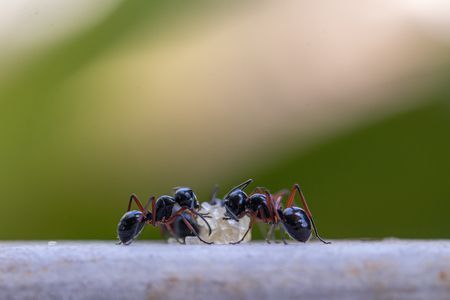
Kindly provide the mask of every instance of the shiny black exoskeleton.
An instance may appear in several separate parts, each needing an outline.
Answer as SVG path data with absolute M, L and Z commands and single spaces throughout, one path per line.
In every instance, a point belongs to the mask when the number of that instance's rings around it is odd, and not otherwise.
M 235 187 L 231 189 L 223 199 L 223 203 L 226 210 L 225 216 L 237 221 L 245 214 L 248 196 L 244 191 L 244 190 L 249 184 L 253 182 L 252 178 L 248 180 Z
M 263 220 L 269 222 L 270 224 L 270 217 L 272 213 L 270 210 L 269 203 L 267 202 L 267 198 L 265 194 L 257 193 L 253 193 L 255 194 L 250 195 L 247 200 L 246 203 L 246 209 L 255 215 L 257 219 Z
M 191 209 L 198 209 L 199 207 L 199 203 L 196 196 L 192 190 L 192 189 L 184 187 L 179 187 L 175 189 L 174 197 L 173 197 L 176 203 L 177 203 L 182 207 L 187 207 Z
M 297 241 L 304 242 L 308 241 L 312 235 L 312 227 L 311 221 L 308 216 L 304 210 L 298 207 L 289 207 L 283 211 L 279 210 L 278 212 L 285 230 L 286 230 L 290 237 Z
M 146 219 L 141 211 L 133 210 L 134 211 L 129 211 L 123 215 L 119 222 L 118 229 L 118 237 L 121 242 L 126 245 L 130 244 L 142 231 L 146 223 Z M 151 220 L 151 213 L 146 214 L 150 217 Z
M 157 222 L 161 222 L 165 220 L 168 220 L 172 215 L 173 209 L 176 203 L 173 197 L 165 195 L 159 197 L 156 201 L 154 209 L 155 213 L 155 221 Z
M 203 215 L 198 212 L 199 204 L 195 195 L 191 188 L 181 187 L 175 190 L 173 197 L 165 195 L 161 196 L 155 201 L 155 197 L 151 197 L 144 208 L 135 194 L 131 195 L 128 207 L 127 212 L 120 220 L 117 231 L 120 243 L 127 245 L 131 243 L 141 232 L 145 224 L 150 224 L 154 226 L 166 226 L 167 230 L 173 235 L 172 225 L 175 222 L 181 222 L 190 230 L 192 234 L 196 236 L 204 243 L 211 244 L 202 239 L 199 235 L 198 229 L 198 224 L 194 221 L 196 217 L 202 218 L 209 230 L 209 234 L 211 234 L 211 229 L 209 224 Z M 130 212 L 131 205 L 134 200 L 139 209 Z M 148 211 L 148 207 L 151 202 L 152 208 L 152 212 Z M 178 235 L 173 236 L 177 238 Z M 182 228 L 177 225 L 181 230 Z
M 253 180 L 250 179 L 245 182 L 232 189 L 224 198 L 224 205 L 226 209 L 226 217 L 237 221 L 245 215 L 248 215 L 251 219 L 249 228 L 242 238 L 235 243 L 243 241 L 245 237 L 251 229 L 255 220 L 271 225 L 265 240 L 270 244 L 270 239 L 275 228 L 279 228 L 282 234 L 283 241 L 285 244 L 284 234 L 285 230 L 291 238 L 300 242 L 305 242 L 309 240 L 312 234 L 312 229 L 319 240 L 325 243 L 330 243 L 323 240 L 318 234 L 317 230 L 303 194 L 298 184 L 293 185 L 285 210 L 281 209 L 281 199 L 286 192 L 284 191 L 277 193 L 274 198 L 267 190 L 260 188 L 256 188 L 254 193 L 249 196 L 243 191 Z M 305 210 L 299 207 L 292 206 L 296 191 L 298 192 L 305 208 Z

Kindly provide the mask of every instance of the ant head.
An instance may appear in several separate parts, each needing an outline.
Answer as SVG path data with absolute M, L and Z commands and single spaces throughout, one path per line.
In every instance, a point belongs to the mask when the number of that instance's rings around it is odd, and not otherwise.
M 243 190 L 239 189 L 235 189 L 226 195 L 223 201 L 223 203 L 227 211 L 232 218 L 235 219 L 243 212 L 245 211 L 247 201 L 248 197 L 246 193 Z
M 135 210 L 125 213 L 119 222 L 117 230 L 118 237 L 121 243 L 128 245 L 141 233 L 147 221 L 152 219 L 152 215 L 149 211 L 146 216 L 140 211 Z
M 199 208 L 199 203 L 195 194 L 192 189 L 191 189 L 187 187 L 178 187 L 180 188 L 176 188 L 174 195 L 175 202 L 177 202 L 181 207 L 198 208 Z

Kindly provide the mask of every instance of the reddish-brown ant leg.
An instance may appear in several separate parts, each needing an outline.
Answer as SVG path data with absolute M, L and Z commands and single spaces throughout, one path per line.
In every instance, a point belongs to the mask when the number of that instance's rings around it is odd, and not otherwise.
M 152 223 L 155 227 L 156 225 L 156 212 L 155 208 L 156 204 L 156 200 L 155 197 L 153 197 L 152 202 Z
M 292 206 L 294 203 L 294 199 L 298 184 L 294 184 L 294 185 L 291 190 L 290 195 L 286 204 L 286 208 L 292 207 Z
M 250 196 L 256 193 L 263 194 L 265 189 L 264 187 L 257 187 L 249 194 Z
M 266 189 L 265 193 L 269 210 L 270 214 L 271 214 L 270 216 L 272 223 L 276 224 L 277 223 L 279 218 L 278 213 L 273 201 L 272 196 Z
M 173 232 L 172 224 L 167 224 L 167 223 L 163 225 L 167 230 L 172 237 L 176 238 L 176 235 L 174 231 Z
M 302 191 L 299 185 L 297 184 L 294 185 L 294 186 L 297 190 L 300 196 L 302 202 L 305 208 L 305 209 L 306 212 L 311 219 L 312 215 L 307 204 L 306 200 Z
M 297 184 L 295 184 L 293 188 L 294 188 L 298 191 L 302 202 L 305 208 L 305 210 L 307 214 L 311 221 L 316 237 L 321 241 L 326 244 L 330 244 L 331 242 L 326 241 L 321 238 L 318 233 L 313 217 L 310 211 L 305 198 L 301 189 L 299 185 Z
M 197 216 L 201 218 L 206 225 L 207 225 L 209 234 L 208 235 L 210 236 L 212 232 L 212 230 L 209 223 L 207 221 L 203 215 L 192 209 L 190 209 L 189 208 L 188 213 L 189 211 L 194 218 Z
M 132 193 L 134 194 L 131 194 L 128 206 L 127 211 L 130 211 L 132 202 L 134 200 L 138 207 L 140 211 L 144 213 L 145 211 L 141 203 L 136 194 Z
M 148 210 L 148 208 L 151 202 L 155 201 L 155 197 L 154 196 L 150 196 L 149 200 L 147 201 L 144 207 L 144 211 L 147 212 Z
M 273 232 L 275 224 L 277 224 L 277 215 L 278 215 L 274 206 L 272 196 L 266 189 L 265 192 L 265 193 L 270 214 L 271 214 L 270 219 L 270 220 L 272 223 L 270 226 L 270 228 L 266 236 L 266 242 L 270 244 L 270 239 L 272 238 L 275 242 L 275 239 L 273 235 Z
M 155 197 L 153 196 L 151 196 L 145 205 L 143 209 L 144 209 L 143 211 L 143 215 L 141 217 L 140 221 L 142 221 L 146 216 L 148 212 L 148 208 L 149 204 L 155 200 Z M 153 223 L 153 220 L 152 221 Z
M 185 224 L 193 234 L 195 234 L 197 238 L 201 241 L 206 244 L 213 244 L 212 242 L 208 242 L 202 239 L 197 232 L 192 226 L 186 218 L 181 214 L 182 215 L 180 215 L 182 219 Z
M 183 207 L 179 209 L 176 213 L 171 216 L 166 220 L 165 219 L 164 224 L 170 224 L 174 222 L 178 216 L 181 216 L 184 211 L 188 209 L 187 207 Z
M 249 227 L 243 236 L 238 242 L 233 242 L 229 244 L 233 244 L 233 245 L 241 243 L 245 238 L 246 236 L 251 230 L 253 226 L 254 222 L 254 220 L 256 217 L 253 213 L 249 213 L 251 218 L 250 222 Z
M 285 195 L 289 193 L 289 190 L 285 189 L 279 191 L 273 195 L 275 206 L 276 210 L 277 209 L 281 207 L 281 203 L 282 199 Z

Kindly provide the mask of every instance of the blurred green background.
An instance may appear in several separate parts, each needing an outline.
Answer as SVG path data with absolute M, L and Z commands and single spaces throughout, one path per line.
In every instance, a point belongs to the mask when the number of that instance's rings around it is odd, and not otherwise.
M 450 25 L 444 2 L 434 1 L 422 5 L 394 4 L 388 1 L 349 1 L 337 4 L 289 1 L 281 3 L 251 2 L 104 0 L 94 5 L 86 1 L 70 1 L 62 5 L 53 0 L 2 2 L 0 30 L 0 164 L 0 239 L 114 239 L 117 222 L 125 210 L 130 192 L 136 192 L 143 200 L 149 196 L 170 193 L 173 186 L 191 186 L 202 201 L 206 201 L 214 183 L 219 183 L 222 193 L 249 177 L 274 191 L 301 183 L 322 236 L 329 238 L 449 238 L 448 216 L 450 211 Z M 159 238 L 158 229 L 148 229 L 143 236 Z

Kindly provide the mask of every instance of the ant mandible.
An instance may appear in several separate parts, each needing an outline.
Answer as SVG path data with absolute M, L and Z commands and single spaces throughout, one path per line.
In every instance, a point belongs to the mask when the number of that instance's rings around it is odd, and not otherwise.
M 300 186 L 294 183 L 284 211 L 281 206 L 282 196 L 287 193 L 283 190 L 273 196 L 265 189 L 258 187 L 248 197 L 244 190 L 253 180 L 249 179 L 232 189 L 224 198 L 224 206 L 226 210 L 226 218 L 233 219 L 237 221 L 245 215 L 249 216 L 251 219 L 248 229 L 240 240 L 230 244 L 237 244 L 243 241 L 255 222 L 258 221 L 271 225 L 265 240 L 270 244 L 270 238 L 275 227 L 279 227 L 282 234 L 282 239 L 285 244 L 284 231 L 287 231 L 288 235 L 293 239 L 300 242 L 305 242 L 309 240 L 312 234 L 312 229 L 319 240 L 326 244 L 331 243 L 322 239 L 319 235 L 311 213 L 308 206 Z M 298 192 L 305 209 L 293 205 L 296 192 Z
M 195 236 L 204 243 L 209 244 L 212 243 L 202 240 L 196 227 L 195 217 L 200 217 L 208 227 L 209 235 L 211 234 L 211 228 L 204 215 L 198 213 L 199 205 L 195 194 L 190 188 L 184 187 L 175 188 L 174 196 L 162 195 L 156 201 L 154 196 L 150 197 L 145 206 L 143 206 L 136 195 L 132 194 L 130 198 L 127 211 L 120 220 L 117 231 L 120 244 L 129 245 L 142 231 L 146 224 L 157 226 L 165 226 L 168 231 L 176 237 L 170 225 L 174 222 L 180 219 Z M 134 200 L 139 210 L 131 210 L 131 205 Z M 148 209 L 150 202 L 152 207 L 151 213 Z M 191 219 L 186 216 L 186 213 L 192 217 Z

